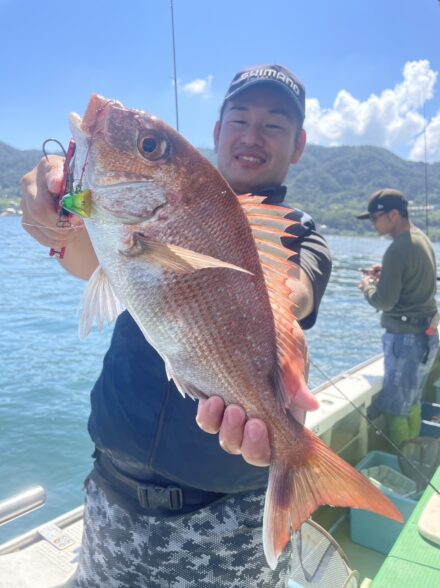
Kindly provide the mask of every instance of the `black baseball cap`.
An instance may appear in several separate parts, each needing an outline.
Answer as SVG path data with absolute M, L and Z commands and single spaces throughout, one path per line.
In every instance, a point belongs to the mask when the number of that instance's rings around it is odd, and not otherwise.
M 408 202 L 402 193 L 393 189 L 388 188 L 377 191 L 370 198 L 367 208 L 368 212 L 355 217 L 362 220 L 371 218 L 371 215 L 377 212 L 388 212 L 392 210 L 406 211 L 408 206 Z
M 270 84 L 275 86 L 281 88 L 292 101 L 300 117 L 302 123 L 305 117 L 305 89 L 303 83 L 288 69 L 280 65 L 260 65 L 246 68 L 240 71 L 234 76 L 225 96 L 222 106 L 230 99 L 249 87 L 259 84 Z

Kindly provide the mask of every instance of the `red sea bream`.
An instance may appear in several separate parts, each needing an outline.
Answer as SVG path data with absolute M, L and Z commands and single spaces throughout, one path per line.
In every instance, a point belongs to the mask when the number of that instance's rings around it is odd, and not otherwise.
M 291 299 L 291 251 L 284 248 L 280 240 L 293 221 L 286 218 L 289 209 L 264 204 L 261 197 L 236 196 L 217 170 L 179 134 L 156 117 L 144 112 L 125 108 L 122 104 L 93 94 L 83 119 L 71 115 L 72 131 L 77 144 L 76 177 L 83 171 L 82 186 L 91 193 L 91 215 L 85 222 L 100 264 L 90 280 L 85 296 L 81 329 L 84 336 L 94 322 L 114 318 L 118 311 L 117 299 L 128 309 L 148 341 L 163 358 L 168 374 L 181 392 L 197 399 L 219 394 L 226 402 L 242 405 L 249 417 L 260 417 L 268 424 L 272 453 L 263 524 L 264 550 L 269 564 L 273 569 L 291 534 L 322 504 L 364 508 L 400 521 L 402 517 L 388 499 L 292 416 L 314 404 L 306 385 L 307 353 L 303 332 L 295 320 Z

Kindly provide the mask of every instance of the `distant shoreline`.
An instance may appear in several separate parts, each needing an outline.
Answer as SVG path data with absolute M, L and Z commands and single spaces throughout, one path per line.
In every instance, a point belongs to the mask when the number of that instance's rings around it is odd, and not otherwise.
M 17 209 L 10 207 L 7 208 L 0 211 L 0 217 L 13 216 L 22 216 L 23 213 L 21 209 Z
M 330 227 L 320 228 L 318 224 L 318 230 L 322 235 L 327 236 L 350 237 L 376 238 L 378 237 L 375 235 L 359 235 L 353 232 L 339 232 L 336 230 L 329 228 Z M 5 211 L 5 210 L 0 212 L 0 218 L 13 217 L 22 217 L 22 210 L 20 209 L 13 212 Z
M 339 231 L 328 226 L 322 227 L 318 224 L 317 229 L 319 233 L 326 237 L 332 236 L 343 237 L 352 237 L 359 238 L 376 239 L 378 238 L 377 234 L 373 233 L 369 234 L 364 234 L 360 235 L 359 233 L 352 231 Z M 13 217 L 21 217 L 23 213 L 21 209 L 14 209 L 13 207 L 9 207 L 1 211 L 0 212 L 0 218 Z M 434 236 L 429 235 L 431 242 L 435 243 L 440 241 L 440 239 L 436 240 Z M 424 230 L 424 227 L 418 227 L 422 230 Z

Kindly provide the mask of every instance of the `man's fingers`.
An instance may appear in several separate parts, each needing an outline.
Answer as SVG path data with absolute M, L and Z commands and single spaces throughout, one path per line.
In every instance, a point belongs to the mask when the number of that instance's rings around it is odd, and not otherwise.
M 64 164 L 64 159 L 60 157 L 56 156 L 49 156 L 48 160 L 46 160 L 46 165 L 44 169 L 45 178 L 45 182 L 48 188 L 49 192 L 55 195 L 59 194 L 61 188 L 64 172 L 63 168 Z
M 78 230 L 82 230 L 84 224 L 82 219 L 73 216 L 69 219 L 72 226 L 64 228 L 57 226 L 59 219 L 57 208 L 58 204 L 57 197 L 62 185 L 64 158 L 57 156 L 49 156 L 48 159 L 42 158 L 39 163 L 34 169 L 23 176 L 21 180 L 22 195 L 22 208 L 23 212 L 22 225 L 25 230 L 42 245 L 58 249 L 64 246 L 74 238 Z
M 303 424 L 305 423 L 306 413 L 307 411 L 299 407 L 291 407 L 290 406 L 289 411 L 298 423 Z
M 234 454 L 240 454 L 243 437 L 243 433 L 246 420 L 246 415 L 244 411 L 240 406 L 234 405 L 229 405 L 224 412 L 224 417 L 220 429 L 219 441 L 223 449 L 229 453 Z
M 244 430 L 243 438 L 241 446 L 241 452 L 246 462 L 256 466 L 267 466 L 270 464 L 271 452 L 267 427 L 264 422 L 258 419 L 250 419 L 246 424 Z
M 216 395 L 205 400 L 200 400 L 196 420 L 201 429 L 212 434 L 219 433 L 219 440 L 223 449 L 229 453 L 237 455 L 241 454 L 247 463 L 257 466 L 267 466 L 270 462 L 271 452 L 268 432 L 266 424 L 259 419 L 254 418 L 247 421 L 245 411 L 239 405 L 230 405 L 225 408 L 223 400 Z M 303 415 L 305 411 L 299 411 L 299 418 Z
M 52 247 L 56 249 L 56 241 L 50 238 L 37 227 L 30 225 L 22 220 L 22 225 L 29 235 L 34 239 L 41 245 L 50 248 Z
M 40 244 L 47 247 L 52 247 L 56 249 L 62 247 L 72 239 L 73 233 L 83 230 L 84 226 L 81 219 L 70 218 L 73 227 L 67 228 L 61 228 L 56 226 L 58 219 L 58 215 L 52 212 L 39 210 L 35 210 L 31 211 L 28 200 L 22 199 L 22 211 L 23 213 L 21 221 L 23 228 Z
M 62 167 L 60 172 L 58 163 L 47 161 L 44 157 L 35 168 L 22 177 L 21 181 L 23 214 L 25 218 L 25 222 L 56 228 L 57 210 L 56 192 L 52 193 L 48 190 L 47 179 L 52 170 L 59 170 L 54 172 L 57 177 L 61 173 L 59 180 L 59 188 L 62 180 Z
M 215 434 L 219 432 L 223 417 L 225 406 L 221 397 L 213 396 L 205 400 L 200 400 L 198 406 L 196 421 L 202 430 L 208 433 Z
M 32 223 L 26 223 L 24 218 L 22 218 L 22 225 L 32 238 L 33 237 L 40 245 L 58 250 L 65 246 L 70 242 L 71 238 L 70 234 L 74 229 L 59 229 L 41 228 L 37 225 L 33 225 Z M 75 227 L 75 232 L 83 230 L 84 226 Z

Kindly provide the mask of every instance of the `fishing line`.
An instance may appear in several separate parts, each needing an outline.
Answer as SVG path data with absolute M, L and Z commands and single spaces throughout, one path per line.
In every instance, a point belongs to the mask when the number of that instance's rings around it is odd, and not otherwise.
M 178 100 L 177 75 L 176 56 L 175 34 L 174 19 L 174 11 L 173 0 L 170 0 L 171 25 L 172 35 L 173 64 L 174 78 L 174 86 L 175 106 L 176 128 L 177 132 L 179 132 L 179 123 Z
M 64 227 L 62 228 L 50 226 L 33 224 L 29 223 L 22 222 L 22 226 L 27 226 L 35 228 L 42 228 L 51 230 L 59 232 L 61 234 L 69 230 L 74 230 L 74 231 L 83 229 L 83 226 L 79 225 L 81 226 L 72 225 L 68 227 Z
M 375 431 L 376 435 L 381 436 L 387 441 L 398 454 L 423 480 L 429 486 L 438 494 L 440 494 L 439 489 L 435 487 L 422 471 L 419 470 L 403 453 L 400 449 L 386 434 L 383 430 L 375 425 L 372 421 L 342 390 L 330 376 L 329 376 L 310 359 L 310 364 L 335 388 L 368 423 Z

